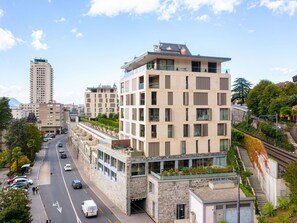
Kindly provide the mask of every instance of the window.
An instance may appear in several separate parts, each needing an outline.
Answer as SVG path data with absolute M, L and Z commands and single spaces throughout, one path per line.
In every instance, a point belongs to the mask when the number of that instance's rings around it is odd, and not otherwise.
M 140 105 L 145 105 L 145 93 L 140 93 Z
M 150 75 L 149 78 L 149 88 L 159 88 L 159 75 Z
M 99 151 L 99 159 L 102 160 L 103 160 L 104 154 L 102 151 Z
M 168 125 L 168 135 L 167 133 L 168 137 L 169 138 L 173 138 L 173 125 Z
M 115 172 L 111 171 L 110 170 L 111 175 L 111 179 L 116 182 L 117 180 L 117 174 Z
M 160 162 L 149 162 L 149 171 L 155 172 L 156 173 L 160 173 Z
M 189 92 L 183 92 L 183 105 L 187 105 L 185 106 L 189 105 Z
M 168 122 L 172 121 L 171 113 L 171 109 L 169 108 L 165 108 L 165 121 Z
M 135 136 L 136 136 L 136 123 L 131 123 L 131 134 Z
M 160 154 L 159 142 L 153 142 L 149 143 L 148 153 L 149 157 L 153 157 L 161 155 Z
M 176 219 L 185 219 L 185 204 L 177 204 L 176 217 Z
M 210 90 L 210 77 L 196 77 L 196 89 L 203 90 Z
M 164 161 L 164 170 L 176 169 L 175 168 L 175 161 Z
M 229 78 L 220 78 L 220 90 L 229 90 Z
M 170 77 L 171 79 L 170 75 L 165 75 L 165 89 L 170 89 L 171 85 L 171 80 Z
M 142 77 L 139 77 L 139 90 L 144 89 L 144 76 L 140 76 Z
M 185 167 L 189 167 L 189 160 L 178 160 L 178 168 L 179 170 Z
M 220 136 L 226 136 L 227 131 L 227 127 L 226 123 L 219 123 L 217 126 L 217 135 Z
M 207 120 L 211 120 L 211 109 L 207 108 L 199 109 L 198 107 L 196 110 L 196 121 Z
M 154 192 L 154 184 L 153 183 L 149 181 L 149 192 L 153 194 Z
M 151 138 L 157 138 L 157 125 L 152 125 L 151 128 Z
M 181 154 L 186 154 L 186 141 L 181 141 Z
M 170 105 L 173 105 L 173 92 L 168 92 L 168 103 L 166 104 Z
M 226 93 L 217 93 L 217 105 L 227 105 Z
M 151 92 L 151 105 L 157 105 L 157 92 Z
M 217 63 L 213 62 L 208 62 L 208 72 L 211 73 L 216 73 L 217 71 Z
M 174 69 L 174 60 L 167 59 L 169 60 L 163 59 L 158 59 L 157 62 L 157 69 L 160 70 L 169 70 L 173 71 Z
M 184 124 L 183 127 L 183 137 L 189 137 L 189 133 L 190 129 L 189 131 L 189 125 L 188 124 Z
M 159 109 L 157 108 L 152 109 L 154 108 L 150 108 L 149 111 L 149 121 L 151 121 L 158 122 L 159 120 Z
M 201 70 L 201 62 L 197 61 L 192 61 L 192 72 L 200 72 Z
M 145 163 L 133 163 L 131 167 L 131 175 L 134 176 L 141 175 L 145 175 Z
M 189 85 L 188 80 L 188 76 L 186 76 L 186 89 L 188 89 L 188 83 Z
M 105 154 L 104 158 L 104 162 L 109 163 L 110 163 L 110 155 L 106 154 Z
M 199 151 L 199 142 L 200 141 L 196 140 L 196 152 L 198 155 Z
M 194 92 L 194 96 L 193 100 L 194 98 L 193 104 L 196 105 L 208 105 L 208 93 L 196 92 Z
M 165 142 L 165 156 L 170 156 L 170 142 Z
M 124 163 L 120 161 L 118 161 L 117 170 L 117 171 L 125 173 L 125 163 Z
M 139 110 L 139 121 L 144 121 L 144 110 L 145 109 L 141 108 Z
M 112 167 L 116 167 L 116 159 L 113 157 L 111 157 L 111 165 Z
M 208 124 L 194 124 L 194 137 L 201 136 L 208 136 Z
M 140 125 L 140 137 L 145 137 L 145 125 Z
M 136 122 L 137 118 L 137 109 L 136 108 L 132 108 L 132 120 L 135 120 Z
M 228 151 L 229 147 L 229 140 L 227 139 L 220 139 L 220 149 L 221 153 L 223 151 Z
M 229 113 L 230 115 L 229 109 L 227 108 L 220 108 L 220 120 L 230 120 Z
M 111 175 L 110 174 L 110 170 L 106 167 L 104 165 L 104 174 L 107 176 Z
M 212 152 L 211 151 L 210 139 L 208 139 L 208 153 Z

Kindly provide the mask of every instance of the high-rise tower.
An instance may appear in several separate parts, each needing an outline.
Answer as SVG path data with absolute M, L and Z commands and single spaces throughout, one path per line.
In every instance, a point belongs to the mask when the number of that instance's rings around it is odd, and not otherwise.
M 30 64 L 30 103 L 48 103 L 53 101 L 53 69 L 51 65 L 47 60 L 43 59 L 34 59 Z

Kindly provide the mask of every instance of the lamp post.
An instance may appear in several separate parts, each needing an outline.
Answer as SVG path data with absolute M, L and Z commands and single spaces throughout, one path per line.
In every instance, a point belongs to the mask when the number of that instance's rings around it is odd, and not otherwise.
M 237 203 L 237 223 L 240 223 L 240 175 L 238 174 L 237 178 L 238 188 Z

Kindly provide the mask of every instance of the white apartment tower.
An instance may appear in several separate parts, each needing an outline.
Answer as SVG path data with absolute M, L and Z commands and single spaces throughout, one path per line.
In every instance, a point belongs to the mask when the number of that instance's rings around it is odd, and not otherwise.
M 34 59 L 30 64 L 30 103 L 48 103 L 53 101 L 53 69 L 51 65 L 47 60 L 43 59 Z
M 133 150 L 142 151 L 146 157 L 164 157 L 190 155 L 198 156 L 203 155 L 212 156 L 208 165 L 226 165 L 226 152 L 230 146 L 231 134 L 231 123 L 230 114 L 231 102 L 230 77 L 229 70 L 222 70 L 222 63 L 231 60 L 230 58 L 192 55 L 186 45 L 182 44 L 160 43 L 154 46 L 154 51 L 145 53 L 122 66 L 126 73 L 120 82 L 120 139 L 131 139 Z
M 91 118 L 95 118 L 100 114 L 106 114 L 108 118 L 110 113 L 118 113 L 117 98 L 117 88 L 115 84 L 113 86 L 107 85 L 101 85 L 101 84 L 97 87 L 88 87 L 85 93 L 85 115 Z

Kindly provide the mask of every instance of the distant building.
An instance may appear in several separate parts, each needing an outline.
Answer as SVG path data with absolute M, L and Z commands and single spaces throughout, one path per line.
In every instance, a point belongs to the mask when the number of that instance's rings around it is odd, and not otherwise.
M 108 85 L 104 85 L 96 87 L 88 87 L 85 93 L 85 114 L 86 116 L 91 118 L 95 118 L 100 114 L 106 114 L 108 117 L 110 113 L 118 113 L 117 100 L 117 88 L 115 84 L 112 86 Z
M 53 101 L 53 69 L 51 65 L 47 60 L 43 59 L 34 59 L 30 64 L 30 103 L 48 103 Z
M 28 117 L 30 113 L 34 113 L 36 118 L 37 118 L 38 121 L 39 119 L 39 104 L 37 103 L 22 103 L 24 104 L 20 104 L 20 108 L 22 111 L 22 118 L 26 118 Z
M 42 132 L 47 133 L 53 133 L 60 134 L 63 127 L 65 127 L 64 116 L 64 108 L 63 104 L 57 103 L 45 103 L 39 105 L 39 127 Z

